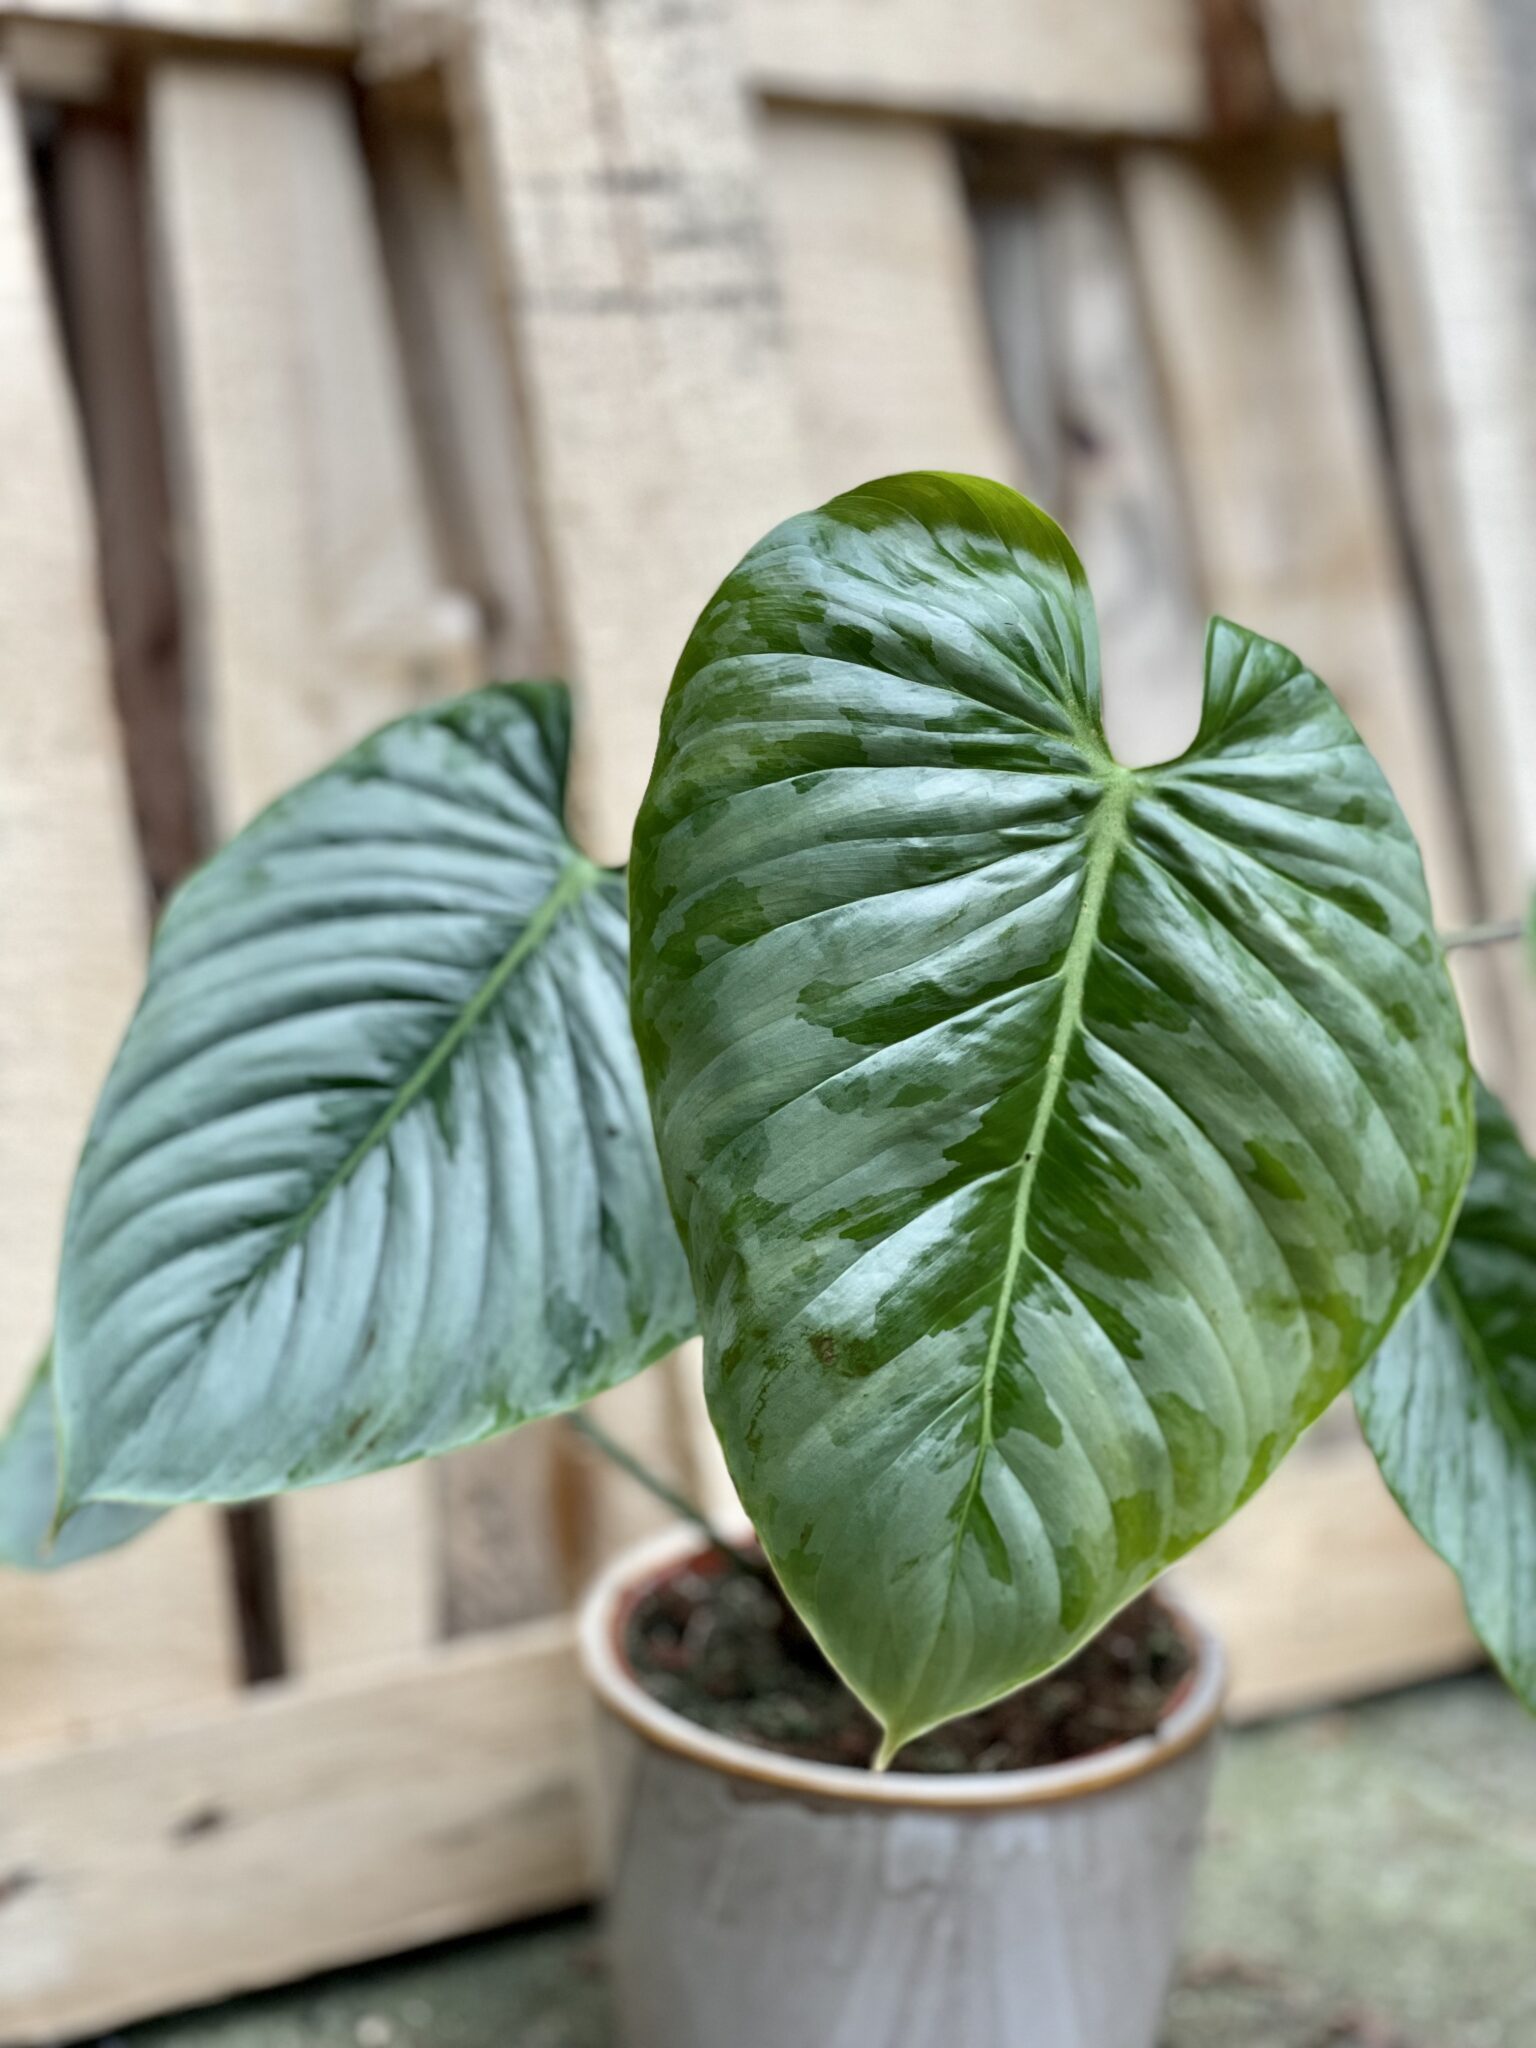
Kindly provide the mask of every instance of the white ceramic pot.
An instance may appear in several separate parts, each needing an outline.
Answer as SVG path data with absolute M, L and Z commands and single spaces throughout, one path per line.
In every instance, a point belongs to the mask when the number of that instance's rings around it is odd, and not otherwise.
M 629 1551 L 594 1584 L 581 1613 L 581 1657 L 603 1710 L 610 1953 L 617 2038 L 622 2048 L 1153 2048 L 1167 1992 L 1213 1768 L 1226 1675 L 1221 1646 L 1190 1614 L 1169 1601 L 1196 1654 L 1195 1666 L 1156 1734 L 1073 1762 L 1021 1772 L 959 1777 L 859 1771 L 801 1761 L 711 1733 L 659 1705 L 635 1680 L 620 1647 L 635 1599 L 701 1547 L 695 1533 L 681 1529 Z

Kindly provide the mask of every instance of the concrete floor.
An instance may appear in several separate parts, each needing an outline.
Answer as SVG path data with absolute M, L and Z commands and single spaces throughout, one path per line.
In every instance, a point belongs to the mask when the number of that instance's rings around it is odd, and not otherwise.
M 1491 1678 L 1479 1675 L 1247 1733 L 1229 1742 L 1165 2048 L 1532 2048 L 1536 2041 L 1536 1725 Z M 610 2039 L 599 1940 L 589 1920 L 575 1917 L 454 1945 L 135 2029 L 113 2048 L 607 2048 Z

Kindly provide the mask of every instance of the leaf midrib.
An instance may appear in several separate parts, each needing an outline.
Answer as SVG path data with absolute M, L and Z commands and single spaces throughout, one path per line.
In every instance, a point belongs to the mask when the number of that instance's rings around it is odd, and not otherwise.
M 543 900 L 470 999 L 353 1148 L 280 1235 L 240 1287 L 243 1294 L 303 1238 L 320 1213 L 421 1096 L 495 1002 L 518 967 L 542 941 L 564 910 L 595 884 L 604 871 L 585 856 L 572 852 Z
M 1009 1312 L 1027 1243 L 1030 1205 L 1046 1133 L 1055 1112 L 1071 1047 L 1081 1025 L 1088 968 L 1096 941 L 1110 875 L 1122 844 L 1131 786 L 1130 772 L 1116 769 L 1113 779 L 1105 778 L 1103 794 L 1088 829 L 1083 897 L 1061 970 L 1061 1002 L 1034 1115 L 1020 1162 L 1007 1255 L 983 1367 L 980 1439 L 961 1517 L 962 1530 L 975 1499 L 987 1453 L 992 1447 L 993 1394 Z
M 1031 1199 L 1045 1139 L 1059 1097 L 1071 1048 L 1081 1025 L 1088 968 L 1096 941 L 1111 872 L 1125 841 L 1125 823 L 1135 779 L 1133 773 L 1108 760 L 1100 768 L 1103 793 L 1088 829 L 1083 897 L 1061 970 L 1062 996 L 1039 1096 L 1019 1166 L 1008 1248 L 982 1372 L 980 1422 L 977 1447 L 958 1515 L 945 1607 L 952 1595 L 966 1532 L 988 1458 L 993 1446 L 993 1396 L 1007 1324 L 1028 1239 Z

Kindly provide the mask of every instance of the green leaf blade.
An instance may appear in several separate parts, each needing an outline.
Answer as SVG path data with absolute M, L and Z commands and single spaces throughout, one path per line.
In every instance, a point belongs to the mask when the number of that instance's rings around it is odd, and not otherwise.
M 1365 1434 L 1392 1492 L 1419 1533 L 1459 1576 L 1472 1626 L 1516 1693 L 1536 1712 L 1536 1284 L 1536 1168 L 1506 1111 L 1488 1089 L 1477 1089 L 1477 1163 L 1442 1266 L 1355 1385 L 1355 1399 Z
M 563 691 L 530 685 L 494 688 L 391 726 L 264 813 L 180 892 L 158 931 L 147 990 L 102 1095 L 69 1209 L 56 1341 L 67 1499 L 240 1499 L 351 1476 L 451 1448 L 577 1403 L 669 1350 L 693 1325 L 686 1268 L 668 1223 L 625 1006 L 627 951 L 624 878 L 597 869 L 570 844 L 561 815 L 569 714 Z
M 45 1358 L 0 1440 L 0 1566 L 44 1573 L 115 1549 L 141 1535 L 161 1517 L 156 1510 L 101 1503 L 80 1510 L 55 1534 L 53 1525 L 59 1493 L 57 1439 L 50 1360 Z
M 1459 1019 L 1433 936 L 1417 850 L 1381 776 L 1326 688 L 1285 651 L 1219 622 L 1212 630 L 1202 731 L 1182 761 L 1134 773 L 1113 763 L 1100 727 L 1096 631 L 1084 577 L 1060 531 L 1011 492 L 969 478 L 888 479 L 781 528 L 747 558 L 705 612 L 676 677 L 635 849 L 633 1002 L 664 1167 L 702 1302 L 711 1406 L 737 1486 L 789 1591 L 839 1667 L 887 1725 L 890 1746 L 1047 1670 L 1239 1504 L 1364 1361 L 1436 1258 L 1470 1161 L 1469 1082 Z

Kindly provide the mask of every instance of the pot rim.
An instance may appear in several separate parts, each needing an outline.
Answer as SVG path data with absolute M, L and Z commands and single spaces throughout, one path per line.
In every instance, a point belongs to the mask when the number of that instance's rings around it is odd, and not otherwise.
M 1221 1641 L 1181 1598 L 1159 1584 L 1158 1597 L 1175 1617 L 1195 1654 L 1195 1668 L 1175 1695 L 1171 1709 L 1152 1733 L 1068 1761 L 1008 1772 L 964 1774 L 885 1772 L 814 1762 L 708 1730 L 659 1703 L 638 1683 L 620 1647 L 619 1631 L 636 1595 L 668 1570 L 709 1547 L 690 1525 L 678 1525 L 624 1549 L 593 1581 L 580 1605 L 577 1630 L 579 1652 L 586 1678 L 604 1707 L 650 1744 L 704 1768 L 778 1790 L 869 1807 L 981 1811 L 1056 1803 L 1122 1786 L 1176 1760 L 1210 1737 L 1219 1722 L 1227 1691 L 1227 1661 Z

